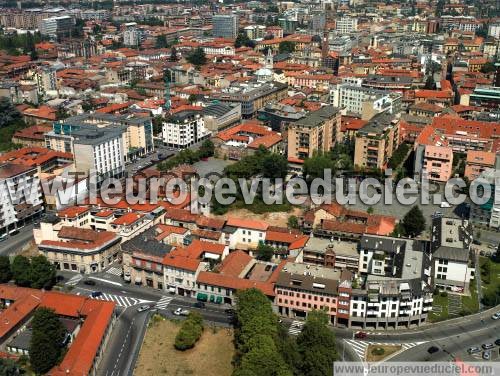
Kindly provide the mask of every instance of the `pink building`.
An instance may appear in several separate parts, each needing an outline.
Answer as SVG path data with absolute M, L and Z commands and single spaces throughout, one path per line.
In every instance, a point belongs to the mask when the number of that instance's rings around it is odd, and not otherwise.
M 309 311 L 314 310 L 325 310 L 330 315 L 331 323 L 337 325 L 337 307 L 339 295 L 338 290 L 342 272 L 319 266 L 288 262 L 283 269 L 279 276 L 275 286 L 275 304 L 278 308 L 278 313 L 283 316 L 305 319 Z M 347 304 L 347 313 L 349 309 Z
M 475 179 L 486 169 L 490 168 L 494 168 L 495 162 L 496 154 L 492 152 L 479 151 L 469 150 L 467 153 L 466 165 L 464 175 L 467 178 L 471 181 Z
M 422 131 L 415 141 L 415 178 L 419 179 L 425 171 L 429 180 L 440 182 L 445 182 L 451 177 L 453 170 L 453 151 L 449 144 L 445 136 L 431 126 L 427 126 Z

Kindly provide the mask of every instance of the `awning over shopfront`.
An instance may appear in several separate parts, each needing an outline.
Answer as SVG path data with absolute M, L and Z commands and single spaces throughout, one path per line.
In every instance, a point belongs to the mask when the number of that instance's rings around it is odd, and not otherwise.
M 207 301 L 208 299 L 208 295 L 203 293 L 198 293 L 197 295 L 197 299 L 201 301 Z

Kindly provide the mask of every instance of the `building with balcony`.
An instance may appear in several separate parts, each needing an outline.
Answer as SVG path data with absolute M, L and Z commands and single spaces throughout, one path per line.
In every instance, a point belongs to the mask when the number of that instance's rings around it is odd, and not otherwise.
M 237 37 L 239 29 L 239 19 L 238 15 L 234 14 L 217 14 L 212 17 L 212 22 L 213 26 L 212 33 L 214 37 L 224 38 L 229 39 L 234 39 Z
M 178 149 L 185 149 L 211 136 L 211 132 L 205 126 L 204 119 L 200 111 L 184 110 L 186 111 L 177 112 L 166 120 L 163 124 L 162 132 L 163 142 L 164 145 Z
M 332 149 L 337 142 L 340 141 L 341 132 L 341 115 L 339 110 L 332 106 L 324 106 L 318 110 L 311 112 L 304 117 L 290 124 L 288 128 L 288 157 L 298 158 L 302 160 L 312 157 L 314 153 L 318 151 L 327 152 Z
M 390 158 L 398 146 L 398 130 L 399 118 L 393 115 L 381 113 L 372 118 L 367 124 L 357 131 L 355 138 L 355 148 L 354 163 L 357 167 L 369 169 L 385 169 Z
M 0 164 L 0 235 L 11 233 L 22 227 L 31 220 L 39 216 L 43 210 L 42 192 L 36 166 L 29 166 L 7 162 Z
M 453 169 L 453 151 L 449 144 L 448 139 L 440 132 L 431 126 L 427 126 L 422 131 L 415 141 L 414 146 L 415 153 L 414 174 L 416 181 L 419 181 L 424 175 L 430 180 L 444 183 L 450 179 Z

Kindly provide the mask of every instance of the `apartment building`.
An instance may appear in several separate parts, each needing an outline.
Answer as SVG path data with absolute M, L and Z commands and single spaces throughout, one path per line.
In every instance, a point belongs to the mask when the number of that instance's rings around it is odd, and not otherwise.
M 390 158 L 398 146 L 398 131 L 399 117 L 388 114 L 382 113 L 373 117 L 367 124 L 357 131 L 355 138 L 355 150 L 354 163 L 357 167 L 372 169 L 385 169 Z
M 341 305 L 338 290 L 342 274 L 351 276 L 349 272 L 344 272 L 321 266 L 313 266 L 306 264 L 291 262 L 287 262 L 280 273 L 275 286 L 275 304 L 280 315 L 291 318 L 296 318 L 305 319 L 309 311 L 316 310 L 324 310 L 330 316 L 330 321 L 333 325 L 337 325 L 337 311 Z
M 29 166 L 7 162 L 0 165 L 0 237 L 13 232 L 23 227 L 27 222 L 40 215 L 43 210 L 42 192 L 36 166 Z
M 234 249 L 249 250 L 256 249 L 260 242 L 264 242 L 266 237 L 266 231 L 269 226 L 265 221 L 250 220 L 233 217 L 229 217 L 222 231 L 226 234 L 226 243 L 230 249 Z
M 349 309 L 349 326 L 373 329 L 377 330 L 382 329 L 409 327 L 412 325 L 421 325 L 427 320 L 428 314 L 432 309 L 432 290 L 429 285 L 419 278 L 412 277 L 413 272 L 409 271 L 410 279 L 405 279 L 406 275 L 401 279 L 386 278 L 386 279 L 375 276 L 368 276 L 366 283 L 363 289 L 353 289 Z
M 287 91 L 288 85 L 286 84 L 275 81 L 268 82 L 250 81 L 243 83 L 237 83 L 233 84 L 227 88 L 222 89 L 221 92 L 211 94 L 211 98 L 223 102 L 240 103 L 242 116 L 244 118 L 248 118 L 252 117 L 262 108 L 268 103 L 274 101 L 279 101 L 287 97 Z
M 72 132 L 79 129 L 83 126 L 91 126 L 100 129 L 112 128 L 123 129 L 123 135 L 122 140 L 124 153 L 123 154 L 125 163 L 150 153 L 154 151 L 153 132 L 152 119 L 149 117 L 132 117 L 128 115 L 114 115 L 102 113 L 87 113 L 71 117 L 59 122 L 54 123 L 53 127 L 53 131 L 46 135 L 46 141 L 47 147 L 55 150 L 73 152 L 72 137 Z
M 439 288 L 459 292 L 468 292 L 470 281 L 475 277 L 475 266 L 472 260 L 471 253 L 472 237 L 472 228 L 469 221 L 455 218 L 440 217 L 442 218 L 434 218 L 432 222 L 432 234 L 431 247 L 433 262 L 433 275 L 434 285 Z
M 485 170 L 490 169 L 495 167 L 496 154 L 492 152 L 476 151 L 470 150 L 467 152 L 466 161 L 464 176 L 470 181 L 471 181 L 479 177 Z
M 356 242 L 352 242 L 315 237 L 310 237 L 301 251 L 296 257 L 296 261 L 308 264 L 321 266 L 338 270 L 342 270 L 346 269 L 354 272 L 358 271 L 359 258 L 358 245 Z
M 343 109 L 346 113 L 360 116 L 364 120 L 368 120 L 376 114 L 381 112 L 385 112 L 393 114 L 399 113 L 401 106 L 402 95 L 386 91 L 367 88 L 361 86 L 361 79 L 359 79 L 356 86 L 350 83 L 338 84 L 330 88 L 330 103 L 334 106 Z
M 9 28 L 33 30 L 41 28 L 42 22 L 45 19 L 64 15 L 66 11 L 64 8 L 48 8 L 44 9 L 38 8 L 25 9 L 21 10 L 17 9 L 5 9 L 5 7 L 0 15 L 0 25 Z
M 217 132 L 226 128 L 236 123 L 241 120 L 241 104 L 237 103 L 213 103 L 203 108 L 202 112 L 204 124 L 207 130 L 211 132 Z
M 238 15 L 232 14 L 220 14 L 212 16 L 212 23 L 213 27 L 212 32 L 213 36 L 216 37 L 230 39 L 234 39 L 237 37 L 239 29 L 239 19 Z
M 318 110 L 311 112 L 304 117 L 290 124 L 288 128 L 288 157 L 292 157 L 304 160 L 305 158 L 312 157 L 313 153 L 317 151 L 321 151 L 326 152 L 332 149 L 336 142 L 340 141 L 341 133 L 341 115 L 339 110 L 332 106 L 324 106 Z
M 88 274 L 98 272 L 102 272 L 118 259 L 120 251 L 119 244 L 121 239 L 117 234 L 107 231 L 102 231 L 98 232 L 90 229 L 62 225 L 60 218 L 53 216 L 46 216 L 41 222 L 38 231 L 38 236 L 35 236 L 39 251 L 39 253 L 44 255 L 50 262 L 54 264 L 57 270 L 61 270 L 77 272 Z
M 199 111 L 186 110 L 178 112 L 171 116 L 163 123 L 162 134 L 164 145 L 178 149 L 185 149 L 209 137 L 212 133 L 205 126 L 204 119 Z
M 164 285 L 167 291 L 183 296 L 190 296 L 195 297 L 196 283 L 199 273 L 208 270 L 210 265 L 221 261 L 227 256 L 228 252 L 226 245 L 197 240 L 193 240 L 187 247 L 175 249 L 166 255 L 163 260 L 164 270 Z
M 358 23 L 358 19 L 354 17 L 346 16 L 344 16 L 337 20 L 336 21 L 336 30 L 340 35 L 347 34 L 357 31 Z
M 74 29 L 75 25 L 75 21 L 73 17 L 69 16 L 59 16 L 57 17 L 53 17 L 47 18 L 42 20 L 40 27 L 40 31 L 42 35 L 49 36 L 53 38 L 57 38 L 63 36 L 70 36 Z
M 479 176 L 483 183 L 489 184 L 490 189 L 492 194 L 490 198 L 487 202 L 480 204 L 471 203 L 470 212 L 470 218 L 471 222 L 477 225 L 487 226 L 496 229 L 500 228 L 500 185 L 499 181 L 500 161 L 500 156 L 497 155 L 494 168 L 485 169 Z
M 113 177 L 122 177 L 124 173 L 124 150 L 122 141 L 124 130 L 121 128 L 98 128 L 86 126 L 73 131 L 71 135 L 73 144 L 75 167 L 77 171 L 88 173 L 91 171 L 95 171 L 98 184 L 105 179 Z
M 450 146 L 447 138 L 440 132 L 431 126 L 427 126 L 422 131 L 415 141 L 414 146 L 415 153 L 414 174 L 416 180 L 419 181 L 425 175 L 430 181 L 445 182 L 449 180 L 453 171 L 453 150 Z

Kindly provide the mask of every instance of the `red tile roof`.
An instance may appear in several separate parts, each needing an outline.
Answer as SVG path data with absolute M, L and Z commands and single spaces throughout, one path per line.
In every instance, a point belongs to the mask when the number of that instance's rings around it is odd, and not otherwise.
M 127 213 L 120 217 L 114 220 L 113 223 L 115 225 L 122 225 L 126 226 L 130 225 L 134 223 L 143 217 L 144 217 L 144 214 L 140 214 L 131 212 Z
M 266 222 L 257 220 L 252 220 L 234 217 L 229 217 L 227 220 L 226 224 L 229 226 L 235 227 L 237 228 L 252 229 L 260 231 L 266 231 L 269 226 Z
M 75 218 L 84 213 L 88 212 L 89 208 L 81 206 L 71 206 L 58 211 L 57 215 L 61 218 Z

